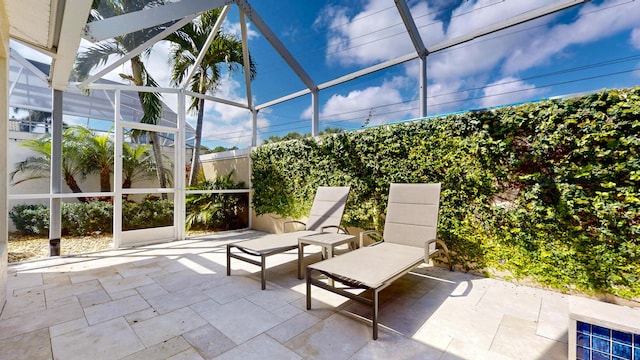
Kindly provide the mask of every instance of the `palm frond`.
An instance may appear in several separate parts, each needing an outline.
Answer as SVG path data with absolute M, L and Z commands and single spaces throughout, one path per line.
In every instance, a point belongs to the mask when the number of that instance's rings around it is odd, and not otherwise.
M 107 63 L 109 56 L 114 55 L 118 55 L 122 56 L 126 53 L 116 41 L 108 40 L 99 43 L 78 55 L 74 67 L 74 73 L 78 78 L 77 80 L 81 81 L 86 79 L 92 69 L 98 66 L 101 66 Z

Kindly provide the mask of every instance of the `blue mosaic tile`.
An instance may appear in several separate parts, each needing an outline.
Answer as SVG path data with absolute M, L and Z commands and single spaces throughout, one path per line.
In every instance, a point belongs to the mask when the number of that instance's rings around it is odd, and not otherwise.
M 624 345 L 616 343 L 613 343 L 613 347 L 612 354 L 621 358 L 631 360 L 632 358 L 632 348 L 629 346 Z
M 592 351 L 592 355 L 591 359 L 594 360 L 609 360 L 611 359 L 609 354 L 607 354 L 595 351 Z
M 588 348 L 580 347 L 582 346 L 577 346 L 576 351 L 576 359 L 579 360 L 590 360 L 590 351 Z
M 611 334 L 611 330 L 607 328 L 595 325 L 592 325 L 592 331 L 594 335 L 597 335 L 608 339 L 611 337 L 610 332 Z
M 611 345 L 610 341 L 606 339 L 602 339 L 597 337 L 593 337 L 592 340 L 592 348 L 595 350 L 602 351 L 600 352 L 610 353 L 611 351 L 610 345 Z
M 626 332 L 581 322 L 577 321 L 576 344 L 576 359 L 581 360 L 640 360 L 640 334 L 633 334 Z
M 577 339 L 577 345 L 578 345 L 589 348 L 590 346 L 591 348 L 591 338 L 590 336 L 586 334 L 582 334 L 578 333 L 577 336 L 576 341 Z
M 578 321 L 577 324 L 577 331 L 579 332 L 591 334 L 591 326 L 590 324 Z
M 612 337 L 614 341 L 625 344 L 630 345 L 632 345 L 632 334 L 615 330 L 612 330 Z

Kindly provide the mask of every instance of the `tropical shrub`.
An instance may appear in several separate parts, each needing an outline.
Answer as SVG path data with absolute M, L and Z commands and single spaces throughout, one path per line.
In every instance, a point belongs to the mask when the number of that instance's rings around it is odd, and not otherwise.
M 393 182 L 442 182 L 439 235 L 450 246 L 457 268 L 488 273 L 501 272 L 517 278 L 527 278 L 558 289 L 609 293 L 628 298 L 640 298 L 640 87 L 631 89 L 605 91 L 571 99 L 560 99 L 446 116 L 328 136 L 276 143 L 260 147 L 252 153 L 253 206 L 257 214 L 275 213 L 284 216 L 298 217 L 307 213 L 318 185 L 351 185 L 351 190 L 343 225 L 382 230 L 389 184 Z
M 48 208 L 40 204 L 21 204 L 13 207 L 9 212 L 10 219 L 12 220 L 18 231 L 24 234 L 31 235 L 48 234 L 49 214 Z
M 232 194 L 208 193 L 190 194 L 186 196 L 186 229 L 209 230 L 227 230 L 244 228 L 248 226 L 248 194 L 244 193 Z M 246 185 L 243 181 L 237 182 L 232 181 L 233 171 L 224 176 L 218 176 L 212 181 L 207 180 L 202 182 L 196 186 L 188 188 L 190 190 L 212 190 L 235 189 L 245 189 Z
M 96 233 L 112 233 L 113 227 L 113 206 L 110 202 L 102 201 L 91 201 L 84 203 L 62 203 L 61 208 L 62 215 L 61 230 L 62 235 L 76 236 L 81 235 L 90 235 Z M 123 230 L 130 230 L 173 225 L 173 202 L 168 200 L 151 199 L 149 198 L 139 203 L 129 201 L 123 202 Z M 33 205 L 26 205 L 22 204 L 14 207 L 10 210 L 9 215 L 20 233 L 47 236 L 49 231 L 49 208 L 41 204 Z
M 173 225 L 174 207 L 173 201 L 161 199 L 150 196 L 139 202 L 127 201 L 123 203 L 123 230 L 130 230 L 169 226 Z

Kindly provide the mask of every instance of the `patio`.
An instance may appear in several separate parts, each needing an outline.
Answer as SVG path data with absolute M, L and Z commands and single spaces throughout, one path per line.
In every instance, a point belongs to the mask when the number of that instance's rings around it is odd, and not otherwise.
M 13 264 L 9 265 L 7 303 L 0 317 L 0 359 L 123 359 L 366 359 L 565 359 L 567 355 L 567 332 L 570 296 L 439 268 L 420 266 L 381 293 L 380 338 L 372 341 L 369 308 L 314 287 L 312 310 L 305 311 L 305 282 L 297 279 L 297 253 L 293 251 L 268 258 L 267 289 L 261 292 L 258 267 L 232 260 L 232 276 L 225 276 L 225 245 L 230 242 L 257 237 L 265 233 L 249 231 L 223 233 L 163 244 Z M 305 263 L 319 259 L 318 249 L 308 245 Z

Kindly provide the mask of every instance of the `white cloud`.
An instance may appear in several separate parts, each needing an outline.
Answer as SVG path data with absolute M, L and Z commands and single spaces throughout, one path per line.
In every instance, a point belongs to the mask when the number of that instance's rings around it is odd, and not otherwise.
M 414 49 L 398 11 L 386 0 L 370 0 L 364 6 L 362 11 L 352 16 L 349 15 L 350 11 L 347 7 L 326 6 L 314 23 L 316 27 L 325 25 L 327 30 L 327 62 L 332 63 L 336 62 L 343 65 L 366 65 L 386 60 L 406 54 Z M 413 13 L 429 13 L 426 3 L 421 2 L 412 8 Z M 428 16 L 424 16 L 415 21 L 418 26 L 424 26 L 434 20 Z M 432 35 L 442 32 L 436 27 L 429 27 Z M 433 28 L 437 29 L 434 33 Z
M 406 54 L 414 49 L 396 8 L 384 0 L 368 0 L 360 13 L 350 14 L 350 9 L 333 6 L 327 6 L 316 20 L 315 27 L 325 26 L 329 28 L 328 39 L 327 61 L 347 65 L 368 65 Z M 487 38 L 430 55 L 428 61 L 428 108 L 430 114 L 446 112 L 456 109 L 471 94 L 460 90 L 465 88 L 478 88 L 486 84 L 490 73 L 531 35 L 524 33 L 487 42 Z M 540 2 L 497 2 L 493 0 L 465 1 L 452 12 L 450 21 L 446 24 L 436 17 L 442 4 L 431 7 L 425 0 L 413 4 L 411 11 L 422 38 L 428 48 L 445 40 L 470 33 L 481 28 L 520 14 L 553 1 L 547 0 Z M 383 85 L 352 92 L 347 95 L 333 95 L 323 110 L 324 116 L 334 113 L 349 113 L 345 117 L 368 118 L 368 109 L 357 112 L 353 108 L 376 108 L 381 99 L 397 98 L 393 102 L 402 102 L 402 86 L 394 87 Z M 412 61 L 405 66 L 406 78 L 411 80 L 405 85 L 415 95 L 418 85 L 418 61 Z M 540 25 L 551 20 L 547 18 L 536 22 Z M 303 114 L 310 118 L 310 108 Z M 386 94 L 376 93 L 381 90 L 390 91 Z M 418 115 L 417 110 L 413 110 L 414 116 Z M 377 99 L 372 97 L 375 92 Z M 403 35 L 392 36 L 399 33 Z
M 324 121 L 348 121 L 365 125 L 377 125 L 388 122 L 390 118 L 394 119 L 408 116 L 413 117 L 417 117 L 417 109 L 414 109 L 416 102 L 408 103 L 404 103 L 400 90 L 406 86 L 407 79 L 403 77 L 396 77 L 388 81 L 384 81 L 382 85 L 368 87 L 364 89 L 350 91 L 347 95 L 335 94 L 329 98 L 320 111 L 320 118 Z M 302 119 L 311 119 L 311 107 L 307 107 L 301 115 Z
M 640 28 L 635 28 L 631 33 L 631 43 L 635 48 L 640 49 Z
M 607 2 L 597 5 L 590 3 L 583 5 L 580 9 L 580 14 L 575 22 L 564 24 L 560 24 L 536 33 L 531 34 L 529 41 L 525 42 L 509 55 L 504 66 L 504 73 L 512 73 L 547 63 L 570 46 L 576 44 L 584 44 L 611 36 L 618 32 L 635 27 L 640 17 L 640 6 L 634 5 L 628 5 L 628 1 L 619 0 L 612 2 Z
M 468 96 L 466 92 L 460 90 L 464 84 L 464 82 L 459 80 L 457 81 L 453 81 L 435 82 L 428 85 L 427 92 L 428 99 L 427 102 L 428 115 L 432 115 L 446 113 L 458 108 L 458 104 L 466 99 Z
M 210 141 L 218 143 L 222 142 L 230 146 L 246 147 L 251 145 L 252 128 L 253 118 L 251 112 L 246 109 L 211 101 L 205 102 L 205 113 L 203 125 L 203 142 Z M 246 96 L 239 95 L 244 89 L 239 82 L 229 76 L 225 76 L 221 81 L 216 91 L 215 96 L 221 98 L 240 103 L 247 104 Z M 258 127 L 266 127 L 270 124 L 265 116 L 269 113 L 262 109 L 257 118 Z M 195 117 L 194 115 L 192 124 L 195 126 Z
M 518 79 L 511 77 L 507 77 L 489 84 L 484 89 L 484 96 L 482 99 L 482 107 L 489 107 L 507 104 L 511 104 L 527 100 L 540 94 L 541 90 L 536 88 L 534 84 L 528 84 Z
M 429 76 L 432 81 L 448 81 L 452 79 L 461 79 L 471 76 L 484 76 L 493 70 L 508 56 L 519 49 L 522 45 L 527 43 L 532 31 L 541 27 L 551 21 L 552 17 L 547 17 L 514 27 L 508 30 L 511 35 L 505 36 L 505 31 L 483 37 L 431 55 L 429 59 Z M 447 40 L 454 39 L 521 14 L 531 10 L 535 7 L 540 7 L 551 1 L 537 2 L 501 2 L 489 1 L 463 2 L 458 8 L 454 10 L 445 36 Z M 423 37 L 428 36 L 423 31 Z M 520 31 L 526 28 L 531 30 Z M 436 45 L 433 41 L 428 43 Z
M 230 23 L 226 18 L 222 26 L 223 30 L 228 33 L 232 34 L 241 40 L 241 27 L 239 22 Z M 247 38 L 250 40 L 258 37 L 261 35 L 255 30 L 250 22 L 246 22 L 247 26 Z

